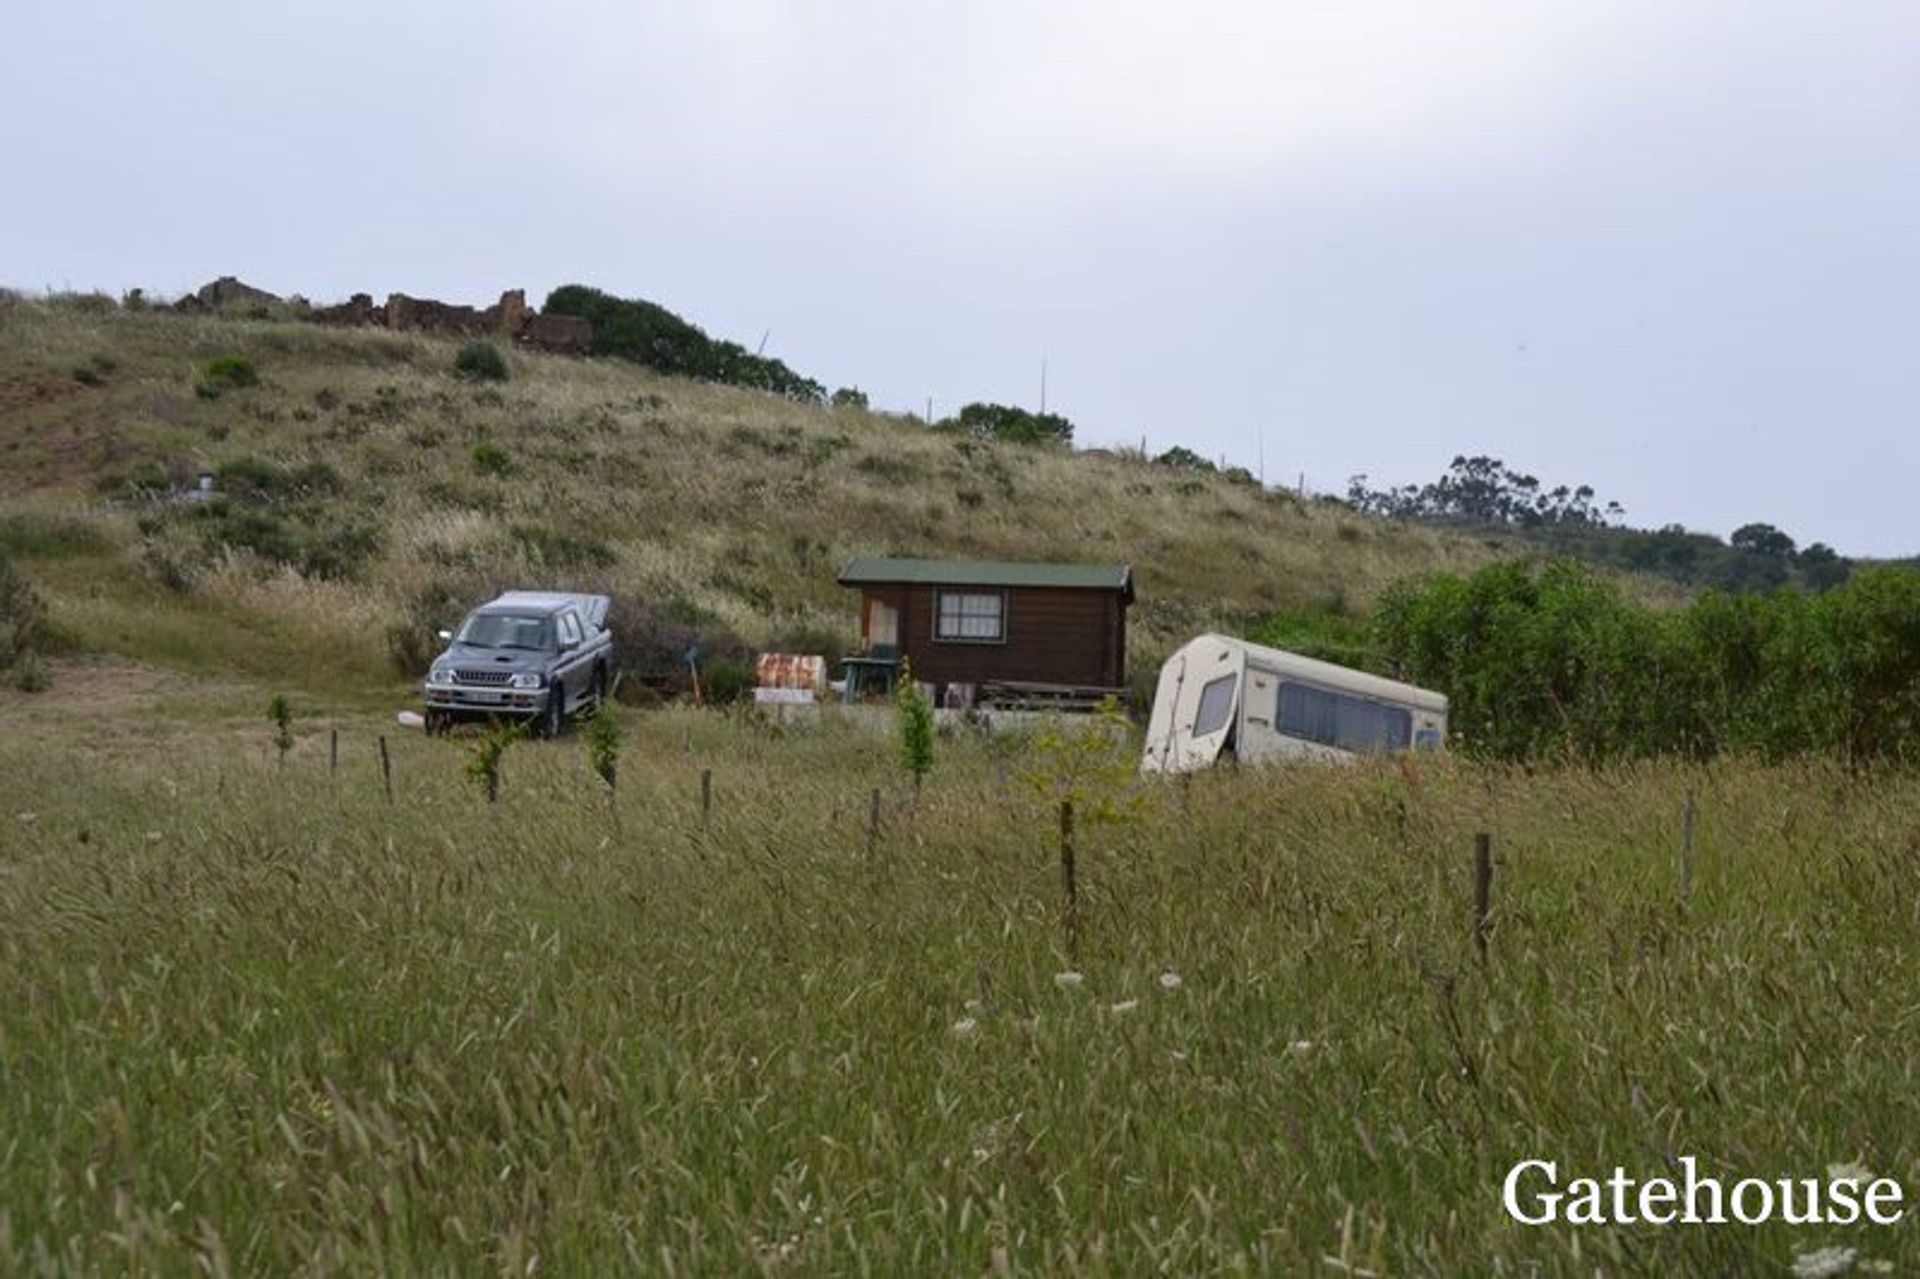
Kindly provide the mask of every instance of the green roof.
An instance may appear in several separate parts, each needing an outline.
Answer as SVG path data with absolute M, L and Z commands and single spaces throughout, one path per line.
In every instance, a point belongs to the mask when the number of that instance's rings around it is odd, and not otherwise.
M 840 584 L 896 583 L 965 586 L 1029 587 L 1120 591 L 1133 598 L 1131 568 L 1125 565 L 910 559 L 875 557 L 857 557 L 849 561 L 838 577 Z

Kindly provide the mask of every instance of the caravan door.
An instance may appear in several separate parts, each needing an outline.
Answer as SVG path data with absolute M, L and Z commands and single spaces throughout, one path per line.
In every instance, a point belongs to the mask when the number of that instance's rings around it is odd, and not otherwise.
M 1162 667 L 1141 765 L 1144 772 L 1183 772 L 1213 765 L 1236 731 L 1245 673 L 1244 647 L 1220 636 L 1206 635 L 1196 639 L 1174 654 Z

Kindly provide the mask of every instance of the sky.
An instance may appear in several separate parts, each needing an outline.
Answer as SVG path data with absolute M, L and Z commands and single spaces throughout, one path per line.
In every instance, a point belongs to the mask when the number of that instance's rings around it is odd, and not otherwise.
M 1754 519 L 1859 556 L 1920 552 L 1911 499 L 1920 448 L 1920 7 L 1909 0 L 1447 0 L 1282 0 L 1237 4 L 704 0 L 700 3 L 298 0 L 18 0 L 0 27 L 0 284 L 178 294 L 222 274 L 319 301 L 396 291 L 481 304 L 516 286 L 536 301 L 568 281 L 653 300 L 833 386 L 860 386 L 877 407 L 941 415 L 975 399 L 1039 406 L 1071 417 L 1079 444 L 1179 445 L 1320 492 L 1433 479 L 1458 454 L 1490 454 L 1551 483 L 1590 484 L 1638 525 L 1679 524 L 1723 535 Z

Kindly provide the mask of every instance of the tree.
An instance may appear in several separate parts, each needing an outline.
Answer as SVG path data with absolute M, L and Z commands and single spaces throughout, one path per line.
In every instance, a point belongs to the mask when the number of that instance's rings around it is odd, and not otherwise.
M 1749 523 L 1735 530 L 1729 538 L 1729 544 L 1735 549 L 1779 560 L 1791 560 L 1796 550 L 1794 539 L 1769 523 Z
M 1017 407 L 983 402 L 966 404 L 954 417 L 936 422 L 936 429 L 966 434 L 975 438 L 1030 445 L 1046 444 L 1071 445 L 1074 428 L 1070 421 L 1056 414 L 1034 413 Z

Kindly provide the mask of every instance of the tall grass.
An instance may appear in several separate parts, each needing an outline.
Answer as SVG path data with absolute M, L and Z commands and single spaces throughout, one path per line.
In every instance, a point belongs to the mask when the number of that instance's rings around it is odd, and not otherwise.
M 1724 1176 L 1814 1175 L 1845 1159 L 1920 1185 L 1911 1015 L 1920 911 L 1920 787 L 1911 776 L 1739 763 L 1533 773 L 1452 761 L 1220 774 L 1139 788 L 1125 820 L 1079 834 L 1078 985 L 1066 970 L 1052 816 L 1007 776 L 1032 762 L 1019 741 L 950 739 L 916 798 L 882 738 L 847 726 L 783 730 L 750 717 L 668 712 L 638 720 L 611 801 L 574 738 L 509 751 L 497 807 L 462 786 L 457 742 L 394 739 L 398 805 L 382 800 L 368 719 L 346 718 L 341 773 L 329 775 L 316 715 L 282 770 L 259 723 L 210 723 L 148 757 L 89 741 L 83 721 L 59 721 L 53 744 L 0 736 L 0 1160 L 0 1270 L 672 1273 L 1767 1273 L 1828 1242 L 1911 1265 L 1913 1233 L 1732 1227 L 1522 1229 L 1500 1211 L 1499 1178 L 1523 1156 L 1655 1176 L 1684 1153 Z M 1471 843 L 1480 829 L 1495 835 L 1494 925 L 1484 966 L 1471 947 Z M 1686 792 L 1699 797 L 1693 899 L 1679 906 L 1674 861 Z M 885 790 L 878 852 L 866 850 L 867 794 Z M 715 774 L 711 828 L 699 814 L 699 771 Z

